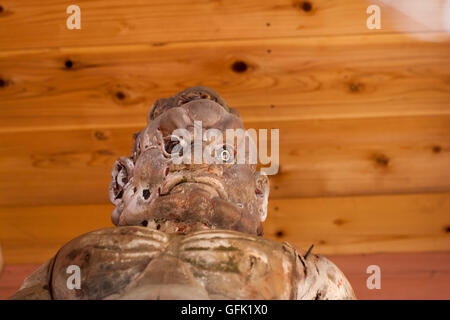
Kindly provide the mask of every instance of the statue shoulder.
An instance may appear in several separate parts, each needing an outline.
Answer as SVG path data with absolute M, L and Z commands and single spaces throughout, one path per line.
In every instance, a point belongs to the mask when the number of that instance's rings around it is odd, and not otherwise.
M 278 290 L 274 297 L 285 299 L 312 300 L 330 300 L 357 299 L 349 282 L 341 270 L 332 262 L 324 256 L 316 254 L 305 254 L 287 242 L 282 243 L 257 236 L 226 230 L 215 230 L 198 232 L 185 236 L 180 244 L 180 258 L 188 258 L 195 253 L 197 263 L 203 254 L 207 254 L 205 261 L 211 261 L 217 263 L 208 252 L 230 252 L 227 258 L 232 257 L 231 252 L 237 257 L 236 270 L 246 274 L 245 278 L 257 279 L 260 275 L 261 279 L 269 275 L 275 279 L 271 288 L 275 288 L 277 283 L 291 283 L 292 287 L 287 290 Z M 259 284 L 256 280 L 252 285 Z M 228 265 L 224 262 L 218 265 Z M 247 265 L 252 267 L 246 269 Z M 213 269 L 210 265 L 208 268 Z
M 228 230 L 209 230 L 189 234 L 182 238 L 179 245 L 179 253 L 178 258 L 193 269 L 203 285 L 209 293 L 210 298 L 217 299 L 296 299 L 296 285 L 299 273 L 297 269 L 302 267 L 298 260 L 295 248 L 286 243 L 282 243 L 263 238 L 259 236 Z
M 341 270 L 332 262 L 324 256 L 316 254 L 310 254 L 307 258 L 299 257 L 304 265 L 304 276 L 298 286 L 298 292 L 297 296 L 299 300 L 351 300 L 356 299 L 356 296 L 351 285 Z
M 115 227 L 96 230 L 77 237 L 66 244 L 56 254 L 51 276 L 51 288 L 53 297 L 57 299 L 101 299 L 121 293 L 124 289 L 136 276 L 142 272 L 150 261 L 161 253 L 170 241 L 170 236 L 161 232 L 138 226 L 127 226 L 123 227 Z

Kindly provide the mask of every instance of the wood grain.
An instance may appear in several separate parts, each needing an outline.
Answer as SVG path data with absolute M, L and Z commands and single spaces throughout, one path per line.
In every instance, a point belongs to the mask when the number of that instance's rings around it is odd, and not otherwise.
M 265 236 L 276 241 L 287 241 L 302 249 L 306 249 L 315 244 L 314 252 L 326 254 L 342 254 L 433 251 L 450 250 L 450 234 L 447 230 L 450 226 L 450 197 L 448 193 L 441 194 L 393 195 L 386 196 L 275 200 L 270 203 L 268 219 L 265 225 Z M 73 206 L 56 206 L 0 208 L 0 240 L 2 244 L 6 264 L 29 263 L 41 263 L 52 257 L 62 245 L 77 236 L 96 229 L 113 226 L 109 219 L 112 209 L 112 205 L 77 205 Z
M 415 300 L 419 299 L 432 300 L 446 300 L 450 299 L 450 251 L 444 252 L 411 253 L 379 254 L 349 255 L 337 255 L 329 257 L 346 275 L 353 287 L 358 299 L 371 300 L 383 300 L 400 299 Z M 366 284 L 367 278 L 371 275 L 366 273 L 367 267 L 371 265 L 376 265 L 380 267 L 381 273 L 381 289 L 368 289 Z
M 56 0 L 46 1 L 45 6 L 39 0 L 27 0 L 21 1 L 3 0 L 0 15 L 0 50 L 6 50 L 74 46 L 90 46 L 145 43 L 162 43 L 174 41 L 240 39 L 262 39 L 278 37 L 387 33 L 398 32 L 424 32 L 445 30 L 445 20 L 440 18 L 442 12 L 445 12 L 449 2 L 438 0 L 409 0 L 407 5 L 402 8 L 389 6 L 379 1 L 369 1 L 353 0 L 349 1 L 329 0 L 277 0 L 265 1 L 251 0 L 243 2 L 238 0 L 222 1 L 200 0 L 195 2 L 183 0 L 157 1 L 146 1 L 132 0 L 125 2 L 117 0 L 101 0 L 91 1 L 81 0 L 77 2 L 81 9 L 81 30 L 67 30 L 66 25 L 68 3 Z M 367 18 L 366 9 L 370 4 L 379 4 L 382 14 L 382 28 L 378 30 L 369 30 L 366 25 Z
M 420 194 L 377 196 L 300 199 L 288 199 L 276 200 L 269 202 L 270 210 L 265 227 L 265 236 L 273 240 L 290 242 L 301 248 L 309 248 L 313 243 L 316 252 L 326 254 L 375 253 L 450 250 L 450 234 L 448 229 L 450 225 L 450 200 L 448 192 L 442 194 Z
M 0 89 L 2 100 L 0 136 L 2 143 L 0 170 L 0 204 L 7 205 L 105 203 L 110 167 L 115 158 L 129 153 L 132 133 L 142 128 L 150 105 L 156 98 L 169 95 L 189 85 L 200 84 L 213 86 L 234 106 L 240 110 L 248 128 L 281 128 L 281 174 L 273 177 L 273 198 L 285 197 L 446 191 L 449 186 L 448 144 L 449 128 L 449 43 L 425 43 L 401 35 L 382 35 L 374 37 L 317 37 L 300 41 L 289 39 L 170 44 L 165 46 L 120 46 L 90 49 L 77 48 L 21 53 L 4 53 L 0 65 L 6 85 Z M 244 73 L 237 73 L 230 69 L 233 61 L 245 60 L 249 67 Z M 74 65 L 69 69 L 63 65 L 68 58 Z M 266 48 L 274 48 L 269 54 Z
M 169 96 L 192 85 L 206 85 L 215 88 L 230 104 L 241 112 L 245 121 L 260 121 L 380 117 L 385 116 L 431 115 L 450 114 L 450 42 L 425 42 L 403 35 L 380 35 L 370 37 L 362 36 L 316 37 L 304 39 L 287 39 L 177 43 L 161 46 L 139 45 L 86 48 L 63 48 L 16 53 L 0 52 L 0 98 L 2 107 L 0 111 L 0 131 L 26 131 L 62 128 L 93 128 L 117 126 L 142 126 L 152 104 L 156 99 Z M 246 69 L 234 71 L 233 64 L 240 61 L 245 64 Z M 65 64 L 68 60 L 71 64 L 69 69 Z
M 110 217 L 113 207 L 108 205 L 87 206 L 57 206 L 0 208 L 0 241 L 2 245 L 5 264 L 16 263 L 43 263 L 54 255 L 67 242 L 80 235 L 93 230 L 113 226 L 110 220 Z

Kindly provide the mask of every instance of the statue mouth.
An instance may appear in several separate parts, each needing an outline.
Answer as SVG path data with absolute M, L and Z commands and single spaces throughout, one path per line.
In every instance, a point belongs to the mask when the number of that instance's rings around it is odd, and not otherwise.
M 228 195 L 222 182 L 210 175 L 192 175 L 188 173 L 178 172 L 177 173 L 169 174 L 166 178 L 161 187 L 160 196 L 164 196 L 173 193 L 181 192 L 185 187 L 197 187 L 202 189 L 206 191 L 212 195 L 224 199 L 228 199 Z

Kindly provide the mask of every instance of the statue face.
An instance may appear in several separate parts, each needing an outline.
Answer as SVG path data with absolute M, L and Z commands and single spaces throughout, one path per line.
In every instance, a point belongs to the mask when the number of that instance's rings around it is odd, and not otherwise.
M 157 100 L 150 111 L 147 126 L 136 135 L 131 157 L 120 157 L 114 164 L 110 189 L 110 198 L 115 207 L 112 216 L 113 223 L 117 225 L 142 225 L 166 232 L 187 232 L 203 229 L 217 228 L 234 230 L 254 234 L 262 234 L 262 224 L 267 214 L 267 204 L 269 189 L 267 177 L 256 171 L 256 164 L 227 162 L 227 156 L 236 152 L 238 146 L 226 144 L 226 129 L 243 129 L 242 121 L 237 112 L 228 106 L 218 94 L 211 89 L 204 87 L 194 87 L 185 90 L 170 98 Z M 200 132 L 205 140 L 200 146 L 192 146 L 190 152 L 185 151 L 187 144 L 194 144 L 194 132 Z M 211 155 L 211 159 L 222 158 L 217 161 L 194 161 L 195 157 L 194 152 L 201 151 L 202 155 Z M 212 128 L 214 132 L 223 134 L 223 140 L 205 138 Z M 174 155 L 179 155 L 179 159 L 188 157 L 190 153 L 191 161 L 187 163 L 175 160 Z M 175 134 L 181 130 L 189 135 L 191 139 Z M 201 132 L 197 126 L 201 122 Z M 248 147 L 245 151 L 248 157 Z

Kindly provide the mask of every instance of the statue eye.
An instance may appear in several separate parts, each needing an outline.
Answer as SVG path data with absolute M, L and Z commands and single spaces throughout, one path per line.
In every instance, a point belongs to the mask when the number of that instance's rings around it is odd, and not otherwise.
M 177 141 L 176 141 L 169 141 L 165 143 L 165 151 L 170 154 L 171 154 L 174 148 L 175 147 L 180 144 L 179 143 L 178 139 Z
M 225 163 L 230 164 L 234 162 L 235 155 L 234 148 L 227 144 L 223 144 L 225 145 L 218 146 L 215 151 L 217 151 L 216 152 L 215 156 L 218 163 Z
M 172 137 L 170 138 L 172 139 L 166 142 L 164 147 L 166 152 L 169 154 L 177 156 L 182 156 L 183 154 L 183 148 L 181 143 L 180 142 L 179 138 L 175 137 L 176 138 Z
M 201 93 L 200 98 L 203 99 L 207 99 L 212 101 L 217 102 L 217 98 L 215 96 L 205 93 Z

